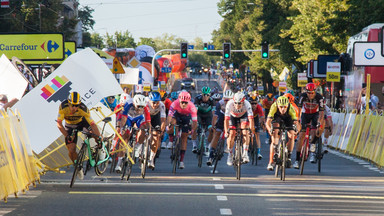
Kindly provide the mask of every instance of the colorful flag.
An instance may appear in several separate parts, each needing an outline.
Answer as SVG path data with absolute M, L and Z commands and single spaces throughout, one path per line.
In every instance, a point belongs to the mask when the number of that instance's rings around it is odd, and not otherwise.
M 10 5 L 9 0 L 1 0 L 1 8 L 8 8 L 10 7 L 9 3 Z

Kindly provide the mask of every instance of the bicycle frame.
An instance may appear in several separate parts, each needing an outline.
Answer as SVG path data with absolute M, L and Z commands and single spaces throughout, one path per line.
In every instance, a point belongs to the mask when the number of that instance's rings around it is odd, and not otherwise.
M 309 141 L 310 135 L 311 125 L 309 122 L 306 126 L 306 131 L 303 143 L 301 150 L 300 157 L 301 158 L 300 165 L 300 175 L 303 175 L 304 164 L 307 159 L 308 159 L 309 151 Z

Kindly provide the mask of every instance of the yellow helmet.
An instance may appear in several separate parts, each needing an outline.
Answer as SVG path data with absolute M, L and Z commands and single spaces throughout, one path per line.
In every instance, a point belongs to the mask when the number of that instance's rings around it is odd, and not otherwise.
M 68 101 L 69 103 L 73 105 L 79 105 L 81 103 L 81 99 L 79 93 L 77 92 L 72 92 L 69 94 Z
M 289 102 L 289 99 L 287 97 L 281 96 L 276 100 L 278 101 L 276 101 L 278 106 L 288 106 Z

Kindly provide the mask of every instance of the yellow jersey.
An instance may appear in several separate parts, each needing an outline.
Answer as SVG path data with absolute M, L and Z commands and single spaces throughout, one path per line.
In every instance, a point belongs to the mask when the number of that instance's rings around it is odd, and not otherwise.
M 277 102 L 273 103 L 270 109 L 268 114 L 268 118 L 272 118 L 273 119 L 275 114 L 284 115 L 289 115 L 293 121 L 296 120 L 297 120 L 297 118 L 295 110 L 291 104 L 288 105 L 288 109 L 287 113 L 283 114 L 280 113 L 277 107 L 277 103 L 275 103 Z
M 93 121 L 91 118 L 90 113 L 88 109 L 84 103 L 81 103 L 78 108 L 76 112 L 72 113 L 69 107 L 69 104 L 67 100 L 66 100 L 60 104 L 58 116 L 57 120 L 60 121 L 61 121 L 65 120 L 66 124 L 69 124 L 74 125 L 79 124 L 85 117 L 85 119 L 90 125 L 95 123 Z

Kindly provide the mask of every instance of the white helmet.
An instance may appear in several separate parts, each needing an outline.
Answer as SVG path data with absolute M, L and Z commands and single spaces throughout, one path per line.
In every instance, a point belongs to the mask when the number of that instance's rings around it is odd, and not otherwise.
M 223 98 L 228 99 L 232 99 L 234 94 L 231 90 L 226 90 L 223 95 Z
M 129 94 L 125 93 L 122 93 L 120 97 L 120 104 L 125 104 L 130 97 Z
M 240 92 L 238 92 L 234 94 L 233 99 L 235 103 L 240 103 L 244 101 L 245 100 L 245 96 L 244 93 Z
M 134 96 L 133 101 L 134 105 L 137 106 L 146 106 L 146 100 L 144 95 L 138 94 Z

